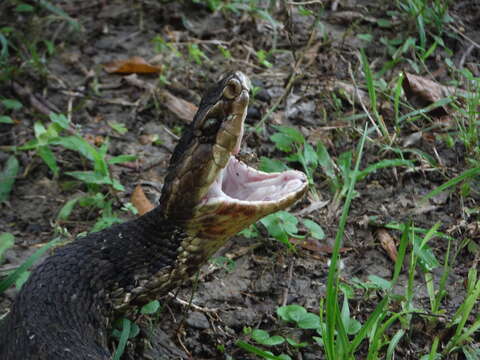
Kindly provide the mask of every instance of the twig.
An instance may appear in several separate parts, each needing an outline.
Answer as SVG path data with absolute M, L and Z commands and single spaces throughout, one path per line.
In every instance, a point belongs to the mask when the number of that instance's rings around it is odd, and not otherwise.
M 37 96 L 32 93 L 31 89 L 27 86 L 22 86 L 14 80 L 12 83 L 13 90 L 20 96 L 28 100 L 31 106 L 44 115 L 49 116 L 53 112 L 60 113 L 60 111 L 52 104 L 43 99 L 40 100 Z
M 198 311 L 200 311 L 206 313 L 215 313 L 219 311 L 219 309 L 213 308 L 214 309 L 209 308 L 205 308 L 194 304 L 188 301 L 181 299 L 176 296 L 171 292 L 169 292 L 168 295 L 170 297 L 176 302 L 181 305 L 188 307 L 190 307 Z
M 479 49 L 480 49 L 480 44 L 479 44 L 456 28 L 452 25 L 450 23 L 449 28 L 462 37 L 468 41 L 472 44 Z
M 290 5 L 297 5 L 301 6 L 315 4 L 320 4 L 324 2 L 325 1 L 319 0 L 311 0 L 309 1 L 297 2 L 291 1 L 287 1 L 287 4 Z
M 290 288 L 293 275 L 293 266 L 295 261 L 293 257 L 290 262 L 288 270 L 288 274 L 287 283 L 283 291 L 282 301 L 282 305 L 280 306 L 284 306 L 287 304 L 289 288 Z
M 473 45 L 475 44 L 471 44 L 462 55 L 458 64 L 459 69 L 460 68 L 463 68 L 464 62 L 465 64 L 466 59 L 472 52 L 475 46 Z

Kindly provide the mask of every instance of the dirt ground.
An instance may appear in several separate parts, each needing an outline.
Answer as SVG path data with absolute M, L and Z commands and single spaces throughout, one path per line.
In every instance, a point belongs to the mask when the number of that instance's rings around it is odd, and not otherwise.
M 18 60 L 18 75 L 0 84 L 0 96 L 21 99 L 25 107 L 16 113 L 16 124 L 0 124 L 0 164 L 10 155 L 6 147 L 23 144 L 33 138 L 33 122 L 47 119 L 40 106 L 70 115 L 77 132 L 93 142 L 109 138 L 111 155 L 136 154 L 137 163 L 111 166 L 112 172 L 125 187 L 126 191 L 113 194 L 115 212 L 127 203 L 136 184 L 152 184 L 160 188 L 171 151 L 175 145 L 178 131 L 187 121 L 166 105 L 165 94 L 151 89 L 159 86 L 191 104 L 197 104 L 204 90 L 225 71 L 242 70 L 259 90 L 250 106 L 247 123 L 254 127 L 279 98 L 283 100 L 267 121 L 264 132 L 248 134 L 243 151 L 278 159 L 284 156 L 268 139 L 275 131 L 272 125 L 294 126 L 313 144 L 321 140 L 334 160 L 347 150 L 355 151 L 366 119 L 353 116 L 365 113 L 359 104 L 351 104 L 337 91 L 340 83 L 364 83 L 358 50 L 364 48 L 373 70 L 379 71 L 391 56 L 379 40 L 410 32 L 409 25 L 386 14 L 396 8 L 393 2 L 350 0 L 323 3 L 324 11 L 317 20 L 314 15 L 302 15 L 298 8 L 280 1 L 272 2 L 269 11 L 276 23 L 256 12 L 210 11 L 206 6 L 188 1 L 84 1 L 54 2 L 80 24 L 80 29 L 72 28 L 67 21 L 38 16 L 14 12 L 12 6 L 1 5 L 0 25 L 7 26 L 15 17 L 15 26 L 25 34 L 25 52 L 29 42 L 36 42 L 38 49 L 45 49 L 41 39 L 49 39 L 56 47 L 43 68 Z M 187 283 L 177 294 L 181 302 L 168 296 L 161 301 L 164 306 L 158 321 L 143 317 L 143 342 L 128 346 L 129 357 L 164 358 L 218 359 L 255 359 L 234 344 L 244 337 L 243 327 L 259 328 L 296 337 L 296 330 L 276 320 L 276 307 L 287 304 L 299 304 L 317 314 L 320 300 L 325 294 L 330 253 L 342 207 L 335 207 L 326 177 L 319 169 L 314 175 L 318 200 L 310 194 L 292 209 L 293 213 L 315 220 L 324 229 L 326 236 L 313 250 L 299 246 L 295 254 L 261 230 L 261 237 L 250 239 L 239 236 L 231 240 L 219 255 L 234 258 L 233 270 L 211 264 L 201 270 L 198 283 Z M 416 166 L 380 169 L 359 182 L 348 220 L 342 252 L 342 280 L 349 285 L 354 277 L 365 281 L 370 274 L 391 279 L 394 264 L 381 244 L 377 232 L 387 224 L 413 221 L 415 226 L 428 229 L 440 221 L 440 231 L 454 238 L 452 253 L 458 253 L 448 280 L 443 306 L 452 314 L 463 300 L 466 274 L 476 260 L 474 251 L 459 246 L 466 237 L 480 243 L 479 217 L 464 210 L 478 208 L 478 193 L 462 198 L 455 192 L 444 192 L 423 203 L 420 198 L 469 167 L 465 160 L 466 149 L 459 140 L 449 147 L 438 138 L 449 129 L 413 122 L 403 124 L 392 148 L 413 148 L 431 156 L 440 166 L 433 168 L 420 161 L 414 152 L 409 153 Z M 67 229 L 72 236 L 90 229 L 98 215 L 96 211 L 77 207 L 67 221 L 55 222 L 58 211 L 68 200 L 83 193 L 86 188 L 71 186 L 71 178 L 63 174 L 55 178 L 41 159 L 30 151 L 17 152 L 21 169 L 9 201 L 0 205 L 0 231 L 15 234 L 16 246 L 8 252 L 0 270 L 8 270 L 17 266 L 42 244 L 51 240 L 58 225 Z M 163 67 L 162 78 L 169 81 L 166 85 L 155 75 L 126 76 L 104 72 L 103 64 L 137 55 Z M 465 0 L 451 6 L 450 15 L 468 38 L 480 43 L 480 6 L 478 2 Z M 459 36 L 444 38 L 454 53 L 452 59 L 480 75 L 480 48 L 470 49 L 470 42 Z M 402 341 L 397 358 L 416 359 L 434 333 L 420 322 Z M 380 299 L 381 292 L 372 292 L 365 297 L 361 291 L 351 302 L 352 316 L 362 321 Z M 384 159 L 398 158 L 393 151 L 377 142 L 366 142 L 361 168 Z M 63 172 L 88 168 L 75 152 L 53 148 Z M 441 52 L 426 63 L 433 80 L 446 84 L 450 78 Z M 415 306 L 428 309 L 428 296 L 423 276 L 420 272 L 415 280 Z M 321 347 L 311 345 L 290 355 L 296 359 L 323 359 Z M 448 241 L 436 236 L 429 244 L 442 264 Z M 387 87 L 391 87 L 398 72 L 411 71 L 406 61 L 383 74 Z M 379 97 L 379 108 L 388 128 L 393 128 L 393 109 Z M 11 288 L 0 299 L 2 314 L 8 308 L 16 291 Z M 266 60 L 273 65 L 267 68 L 256 54 L 259 49 L 273 50 Z M 122 135 L 109 126 L 110 122 L 121 123 L 128 131 Z M 402 273 L 396 291 L 402 293 L 407 281 L 407 273 Z M 190 54 L 188 44 L 196 44 L 206 56 Z M 389 18 L 396 24 L 391 27 L 378 26 L 377 19 Z M 359 38 L 357 34 L 371 34 L 375 40 L 369 42 Z M 174 44 L 178 54 L 160 41 L 158 37 Z M 231 58 L 222 55 L 219 44 L 230 51 Z M 397 243 L 401 232 L 388 230 Z M 442 270 L 441 266 L 432 272 L 437 281 Z M 319 10 L 320 4 L 314 4 L 308 9 Z M 42 104 L 36 106 L 32 96 Z

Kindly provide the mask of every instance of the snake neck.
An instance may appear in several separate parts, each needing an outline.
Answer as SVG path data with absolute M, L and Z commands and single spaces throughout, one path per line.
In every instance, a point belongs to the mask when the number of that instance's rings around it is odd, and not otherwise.
M 181 242 L 188 237 L 180 225 L 162 216 L 161 212 L 156 209 L 139 218 L 84 237 L 58 249 L 38 267 L 21 289 L 8 317 L 3 323 L 0 332 L 0 354 L 8 354 L 7 359 L 42 359 L 41 354 L 47 353 L 42 347 L 49 343 L 48 359 L 62 358 L 77 359 L 75 354 L 83 354 L 78 359 L 110 359 L 107 346 L 109 322 L 116 310 L 135 309 L 135 304 L 141 305 L 152 299 L 160 289 L 164 293 L 179 284 L 172 272 Z M 22 354 L 21 348 L 29 349 L 28 353 Z M 55 344 L 50 340 L 55 338 Z M 38 358 L 32 355 L 38 353 Z

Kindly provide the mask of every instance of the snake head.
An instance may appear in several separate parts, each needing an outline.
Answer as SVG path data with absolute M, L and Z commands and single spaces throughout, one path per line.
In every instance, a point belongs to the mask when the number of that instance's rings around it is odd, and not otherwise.
M 308 181 L 302 172 L 291 170 L 279 173 L 265 173 L 250 167 L 236 159 L 235 155 L 239 152 L 244 131 L 244 124 L 249 100 L 250 80 L 242 73 L 237 71 L 222 78 L 217 85 L 207 91 L 189 128 L 186 129 L 173 154 L 160 201 L 160 206 L 164 214 L 168 218 L 184 221 L 190 233 L 200 237 L 227 238 L 266 215 L 290 206 L 306 192 Z

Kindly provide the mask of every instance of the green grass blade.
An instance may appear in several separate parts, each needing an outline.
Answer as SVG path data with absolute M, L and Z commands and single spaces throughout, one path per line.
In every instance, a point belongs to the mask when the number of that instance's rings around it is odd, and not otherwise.
M 56 238 L 44 245 L 33 254 L 22 264 L 14 271 L 8 275 L 5 279 L 0 282 L 0 294 L 2 293 L 12 285 L 13 285 L 18 278 L 26 271 L 47 251 L 59 242 L 59 238 Z
M 374 325 L 376 325 L 378 320 L 384 312 L 384 309 L 388 302 L 389 298 L 385 297 L 376 307 L 372 314 L 371 314 L 366 322 L 362 327 L 358 333 L 350 344 L 349 354 L 353 355 L 355 351 L 360 344 L 368 335 Z
M 421 109 L 418 109 L 406 114 L 402 116 L 398 119 L 398 123 L 400 123 L 407 119 L 414 117 L 414 116 L 427 114 L 433 110 L 445 106 L 453 101 L 453 99 L 449 97 L 445 98 L 443 98 Z
M 373 77 L 368 61 L 367 57 L 363 49 L 360 49 L 361 59 L 362 64 L 368 91 L 371 105 L 373 110 L 374 114 L 378 113 L 377 104 L 377 98 L 376 91 L 374 86 Z
M 55 156 L 52 151 L 48 146 L 45 145 L 43 146 L 38 147 L 37 152 L 39 156 L 40 156 L 50 169 L 54 175 L 54 176 L 58 176 L 60 171 Z
M 406 230 L 402 232 L 402 235 L 400 240 L 399 251 L 398 249 L 397 259 L 395 263 L 394 272 L 391 283 L 392 285 L 392 290 L 395 285 L 398 279 L 402 269 L 405 256 L 407 247 L 409 242 L 408 236 L 408 232 L 410 227 L 410 223 L 407 223 L 405 229 L 406 227 Z
M 439 342 L 439 337 L 437 336 L 435 336 L 428 358 L 428 360 L 435 360 L 437 357 L 437 350 Z
M 393 358 L 394 352 L 400 340 L 401 340 L 405 333 L 405 330 L 401 329 L 397 331 L 390 341 L 389 345 L 387 349 L 386 358 L 386 360 L 392 360 Z
M 412 161 L 400 159 L 386 159 L 369 166 L 357 174 L 357 180 L 359 181 L 361 180 L 371 173 L 383 168 L 390 167 L 397 167 L 402 166 L 413 167 L 414 165 Z
M 15 156 L 12 155 L 8 158 L 4 168 L 0 173 L 0 203 L 7 200 L 12 188 L 19 170 L 19 163 Z
M 368 59 L 363 48 L 361 48 L 360 51 L 362 65 L 365 76 L 365 80 L 366 80 L 369 97 L 374 119 L 378 124 L 373 124 L 381 130 L 381 134 L 385 137 L 390 140 L 390 136 L 383 120 L 378 111 L 377 102 L 377 96 L 374 81 L 373 75 L 368 62 Z
M 402 92 L 402 84 L 404 79 L 404 75 L 403 72 L 401 72 L 396 82 L 394 90 L 394 114 L 395 124 L 397 127 L 399 123 L 400 105 L 400 99 Z
M 236 342 L 237 346 L 253 354 L 263 357 L 264 359 L 275 360 L 282 360 L 281 358 L 273 355 L 265 351 L 260 349 L 255 346 L 251 345 L 246 342 L 240 340 Z
M 3 257 L 3 253 L 7 250 L 14 245 L 14 237 L 11 233 L 5 232 L 0 234 L 0 264 L 1 264 Z
M 467 339 L 473 335 L 476 331 L 480 329 L 480 318 L 479 318 L 457 339 L 456 343 L 459 345 L 463 344 Z
M 349 347 L 349 341 L 347 333 L 344 322 L 342 318 L 342 314 L 338 302 L 336 304 L 337 307 L 336 312 L 336 320 L 337 318 L 336 327 L 337 332 L 336 355 L 337 358 L 344 358 L 348 351 Z
M 335 354 L 335 349 L 334 345 L 335 341 L 335 324 L 337 320 L 338 302 L 338 291 L 337 287 L 338 277 L 338 272 L 337 265 L 344 234 L 345 227 L 353 195 L 360 162 L 362 155 L 367 133 L 367 125 L 365 127 L 358 150 L 358 155 L 353 174 L 352 180 L 349 185 L 338 228 L 333 249 L 327 281 L 327 292 L 326 315 L 326 328 L 327 326 L 324 342 L 326 349 L 328 346 L 327 354 Z
M 422 200 L 426 200 L 438 194 L 451 187 L 452 187 L 465 180 L 476 177 L 476 176 L 480 175 L 480 167 L 476 167 L 471 169 L 470 169 L 463 172 L 463 173 L 441 185 L 426 195 L 424 196 Z
M 85 157 L 89 160 L 93 162 L 96 154 L 97 153 L 97 149 L 80 136 L 69 136 L 56 138 L 49 141 L 49 144 L 54 145 L 59 145 L 65 147 L 65 148 L 79 153 Z
M 69 23 L 72 28 L 77 31 L 80 31 L 80 26 L 77 20 L 74 19 L 68 15 L 65 11 L 58 7 L 45 0 L 37 0 L 40 5 L 52 13 L 58 16 Z
M 113 357 L 113 360 L 120 360 L 120 359 L 124 352 L 129 336 L 130 336 L 131 322 L 130 320 L 124 318 L 123 320 L 122 318 L 122 329 L 119 341 Z
M 0 33 L 0 43 L 1 47 L 0 54 L 0 60 L 4 60 L 3 59 L 8 57 L 9 53 L 9 43 L 7 39 L 4 35 Z

